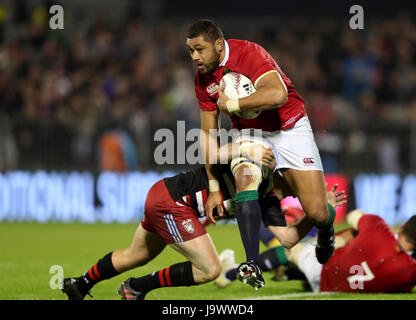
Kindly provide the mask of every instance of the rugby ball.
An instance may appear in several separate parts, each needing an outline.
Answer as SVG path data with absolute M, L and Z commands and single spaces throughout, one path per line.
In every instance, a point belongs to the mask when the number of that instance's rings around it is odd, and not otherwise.
M 220 87 L 226 96 L 231 99 L 237 99 L 246 97 L 257 91 L 249 78 L 241 74 L 234 72 L 229 72 L 224 75 L 221 80 L 219 84 Z M 252 119 L 257 117 L 262 111 L 241 111 L 233 113 L 238 116 L 247 119 Z

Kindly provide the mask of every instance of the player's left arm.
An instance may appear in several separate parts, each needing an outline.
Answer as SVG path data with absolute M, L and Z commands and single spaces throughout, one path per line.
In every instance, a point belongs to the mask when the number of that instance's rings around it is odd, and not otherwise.
M 304 238 L 314 225 L 311 219 L 305 215 L 294 224 L 290 226 L 286 227 L 272 226 L 268 226 L 269 230 L 276 236 L 284 247 L 288 249 L 292 248 L 295 245 L 302 239 Z M 346 202 L 346 196 L 344 191 L 336 192 L 337 184 L 333 185 L 327 193 L 328 204 L 329 202 L 335 208 L 345 204 Z M 342 244 L 337 246 L 346 245 L 344 240 Z M 342 239 L 338 239 L 338 241 Z
M 241 111 L 261 111 L 273 109 L 280 105 L 286 104 L 288 97 L 288 92 L 286 87 L 283 81 L 277 71 L 273 70 L 268 72 L 267 72 L 258 79 L 255 84 L 257 91 L 250 95 L 244 98 L 239 99 L 239 106 Z
M 288 92 L 286 87 L 277 70 L 272 70 L 262 75 L 255 83 L 257 91 L 246 97 L 238 99 L 230 99 L 224 94 L 219 86 L 217 86 L 217 90 L 219 97 L 217 104 L 221 111 L 226 112 L 230 111 L 230 105 L 234 111 L 234 109 L 238 109 L 240 111 L 261 111 L 273 109 L 280 105 L 286 104 L 288 97 Z

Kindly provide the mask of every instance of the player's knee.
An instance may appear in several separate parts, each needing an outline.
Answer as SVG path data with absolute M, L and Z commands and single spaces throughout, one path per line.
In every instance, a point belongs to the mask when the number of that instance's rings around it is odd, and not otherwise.
M 235 181 L 236 185 L 237 192 L 245 191 L 250 190 L 257 190 L 262 180 L 262 172 L 260 168 L 253 164 L 246 164 L 242 163 L 237 165 L 233 168 L 232 168 Z
M 114 251 L 112 255 L 112 262 L 114 266 L 117 271 L 122 272 L 141 266 L 147 263 L 148 261 L 144 255 L 131 248 L 126 248 L 128 249 L 123 249 Z
M 283 239 L 280 241 L 282 246 L 286 249 L 289 250 L 295 246 L 298 242 L 298 241 Z
M 146 264 L 151 260 L 149 256 L 144 253 L 146 252 L 141 252 L 137 250 L 129 248 L 130 249 L 127 249 L 125 253 L 125 257 L 131 267 L 137 267 L 142 266 Z
M 216 260 L 211 261 L 204 266 L 202 271 L 203 275 L 200 280 L 202 280 L 199 282 L 204 283 L 209 282 L 215 280 L 220 274 L 222 270 L 222 266 L 220 260 L 218 259 L 214 259 Z
M 207 281 L 212 281 L 216 279 L 220 274 L 222 270 L 222 266 L 219 260 L 218 262 L 211 265 L 207 274 Z
M 242 191 L 246 190 L 248 186 L 252 183 L 254 178 L 251 171 L 249 167 L 245 165 L 241 165 L 235 172 L 234 175 L 237 191 Z

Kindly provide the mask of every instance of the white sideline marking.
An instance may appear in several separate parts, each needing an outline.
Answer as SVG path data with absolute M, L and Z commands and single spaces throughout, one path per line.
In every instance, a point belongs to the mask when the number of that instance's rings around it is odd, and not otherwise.
M 290 294 L 274 295 L 255 297 L 246 298 L 243 300 L 271 300 L 288 299 L 292 298 L 311 297 L 317 297 L 321 296 L 334 294 L 333 292 L 329 292 L 315 293 L 309 292 L 307 293 L 296 293 Z

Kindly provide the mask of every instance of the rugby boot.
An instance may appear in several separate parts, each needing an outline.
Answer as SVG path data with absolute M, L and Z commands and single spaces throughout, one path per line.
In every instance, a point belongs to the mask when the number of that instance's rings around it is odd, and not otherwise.
M 237 271 L 237 279 L 238 279 L 244 283 L 246 283 L 253 287 L 256 291 L 264 286 L 265 282 L 263 276 L 262 277 L 262 272 L 258 265 L 253 261 L 248 261 L 243 263 L 242 263 L 238 266 Z
M 316 257 L 318 261 L 320 264 L 324 264 L 328 262 L 334 251 L 335 245 L 335 240 L 334 229 L 333 227 L 328 231 L 322 232 L 318 231 L 318 235 L 316 248 L 315 249 Z
M 61 291 L 67 295 L 69 301 L 70 300 L 83 300 L 86 294 L 87 294 L 92 297 L 92 296 L 89 292 L 83 293 L 80 289 L 79 282 L 78 284 L 79 278 L 66 278 L 62 281 L 61 285 L 62 287 Z
M 124 282 L 123 282 L 118 290 L 118 294 L 122 295 L 121 296 L 121 300 L 144 300 L 145 298 L 145 294 L 139 291 L 135 290 L 131 287 L 130 282 L 130 281 L 135 278 L 131 277 Z

